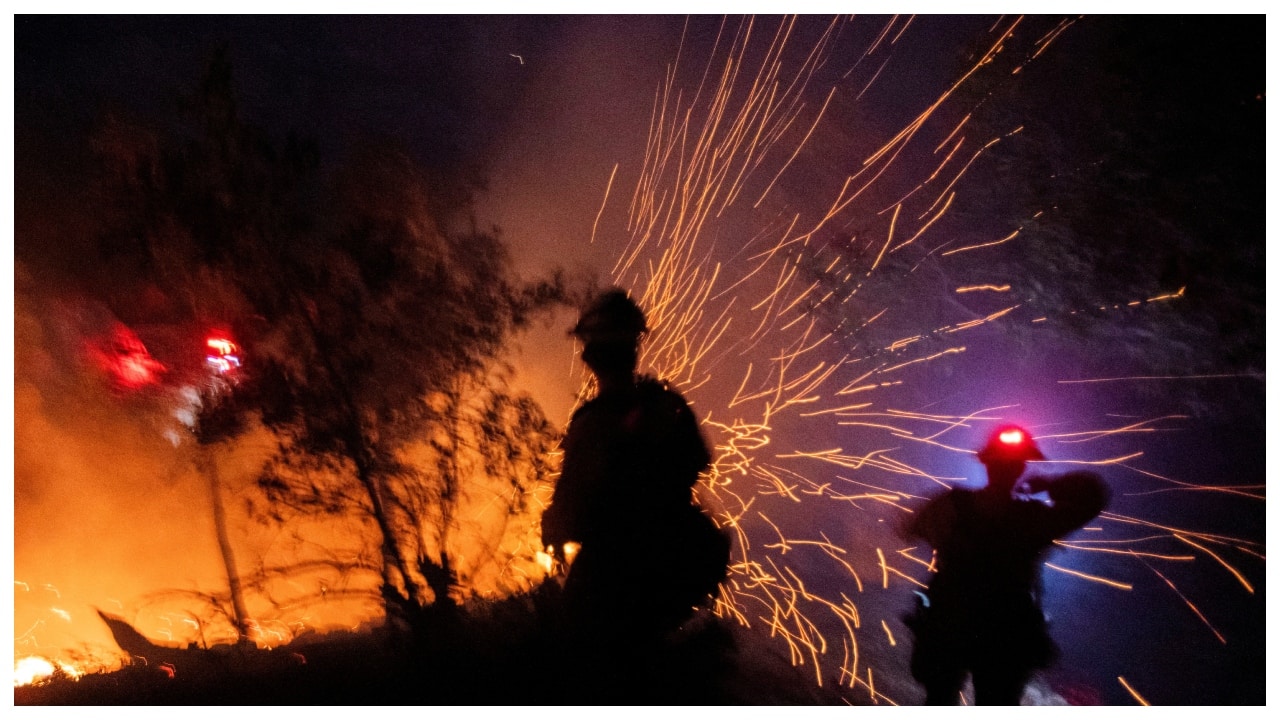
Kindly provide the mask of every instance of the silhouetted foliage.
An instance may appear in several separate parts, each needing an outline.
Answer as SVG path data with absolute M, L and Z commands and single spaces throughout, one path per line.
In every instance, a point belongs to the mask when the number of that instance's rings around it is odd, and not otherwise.
M 322 164 L 313 145 L 292 135 L 281 144 L 239 119 L 227 51 L 216 53 L 197 92 L 183 102 L 183 122 L 147 129 L 125 122 L 108 123 L 98 135 L 104 206 L 113 210 L 101 239 L 103 255 L 127 277 L 113 303 L 127 315 L 141 312 L 129 301 L 144 288 L 163 298 L 149 320 L 185 324 L 193 335 L 211 327 L 227 328 L 244 349 L 244 365 L 233 391 L 204 394 L 196 436 L 204 444 L 234 438 L 253 417 L 277 434 L 279 450 L 259 483 L 268 501 L 261 515 L 282 519 L 284 507 L 314 513 L 368 513 L 381 537 L 384 581 L 390 593 L 411 605 L 431 602 L 487 561 L 507 562 L 518 543 L 492 527 L 480 533 L 491 556 L 472 555 L 464 568 L 449 557 L 463 499 L 487 483 L 506 516 L 516 515 L 548 470 L 544 457 L 555 433 L 532 401 L 508 389 L 500 357 L 514 330 L 564 296 L 559 278 L 522 286 L 512 280 L 507 253 L 496 232 L 476 229 L 466 205 L 445 205 L 466 195 L 391 146 L 366 147 L 338 163 Z M 426 444 L 436 455 L 425 464 L 406 455 Z
M 231 645 L 179 649 L 156 646 L 119 618 L 104 616 L 114 636 L 131 648 L 135 661 L 118 670 L 73 679 L 58 675 L 14 690 L 14 705 L 458 705 L 829 705 L 868 704 L 864 698 L 837 681 L 818 687 L 804 669 L 792 666 L 785 655 L 739 625 L 707 616 L 643 659 L 625 658 L 637 671 L 619 686 L 601 685 L 610 667 L 582 667 L 566 656 L 557 636 L 558 585 L 549 582 L 534 590 L 494 600 L 473 599 L 446 625 L 403 643 L 404 638 L 379 630 L 304 635 L 273 650 Z M 620 656 L 634 653 L 630 648 L 615 648 Z

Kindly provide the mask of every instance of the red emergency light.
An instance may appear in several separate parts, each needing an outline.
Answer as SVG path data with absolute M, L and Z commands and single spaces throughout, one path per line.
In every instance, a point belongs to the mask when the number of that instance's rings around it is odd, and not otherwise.
M 227 338 L 219 336 L 211 336 L 205 342 L 210 351 L 206 358 L 206 362 L 219 374 L 227 374 L 240 367 L 241 363 L 238 346 Z

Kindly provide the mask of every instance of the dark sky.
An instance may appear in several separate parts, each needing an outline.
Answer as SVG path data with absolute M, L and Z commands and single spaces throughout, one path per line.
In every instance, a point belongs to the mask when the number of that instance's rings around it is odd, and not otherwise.
M 949 266 L 952 287 L 971 276 L 1028 280 L 1028 305 L 1046 314 L 1056 331 L 1047 339 L 1028 324 L 981 332 L 954 363 L 934 364 L 895 401 L 912 409 L 1016 405 L 1044 423 L 1180 415 L 1169 434 L 1142 440 L 1147 472 L 1210 485 L 1262 485 L 1264 478 L 1264 29 L 1261 17 L 1114 17 L 1080 19 L 1020 74 L 967 89 L 956 105 L 976 108 L 969 126 L 987 138 L 1024 128 L 986 156 L 941 232 L 962 239 L 1001 236 L 1020 226 L 1034 227 L 1038 244 L 1026 256 L 1012 252 Z M 93 223 L 67 188 L 89 168 L 88 135 L 111 112 L 163 124 L 194 84 L 215 47 L 227 43 L 245 118 L 274 134 L 301 133 L 316 140 L 327 163 L 363 142 L 389 138 L 404 145 L 419 161 L 453 177 L 483 179 L 475 210 L 480 221 L 501 226 L 523 273 L 559 266 L 604 277 L 626 231 L 616 212 L 636 183 L 655 95 L 679 47 L 686 19 L 677 16 L 293 17 L 17 17 L 14 35 L 15 258 L 66 279 L 89 270 L 83 256 Z M 1113 680 L 1123 674 L 1158 704 L 1259 703 L 1263 697 L 1265 575 L 1261 563 L 1245 565 L 1257 591 L 1244 594 L 1224 569 L 1202 554 L 1178 586 L 1229 638 L 1219 644 L 1158 577 L 1094 560 L 1091 569 L 1142 579 L 1124 599 L 1051 575 L 1063 633 L 1077 638 L 1063 653 L 1075 681 L 1096 688 L 1110 704 L 1131 701 Z M 962 73 L 995 18 L 933 16 L 915 20 L 882 75 L 856 103 L 846 85 L 833 101 L 831 114 L 777 192 L 778 212 L 811 212 L 870 150 L 888 139 Z M 1264 501 L 1239 504 L 1219 495 L 1171 492 L 1125 476 L 1118 510 L 1174 524 L 1264 538 Z M 567 416 L 575 383 L 562 327 L 527 336 L 520 365 L 554 420 Z M 1085 309 L 1085 302 L 1142 299 L 1187 286 L 1186 303 L 1120 319 Z M 681 83 L 695 81 L 719 19 L 696 18 L 683 51 Z M 1231 377 L 1078 385 L 1059 381 L 1113 375 Z M 715 229 L 726 247 L 757 229 L 758 214 Z M 855 47 L 884 24 L 870 18 L 851 24 L 840 39 Z M 857 57 L 837 53 L 818 77 L 833 84 Z M 619 173 L 595 243 L 588 243 L 615 163 Z M 903 324 L 933 328 L 924 308 L 901 315 Z M 799 46 L 825 23 L 811 17 L 798 28 Z M 1033 40 L 1057 21 L 1037 17 L 1026 24 Z M 954 299 L 966 313 L 987 312 L 976 300 Z M 796 425 L 796 435 L 821 445 L 808 426 Z M 957 460 L 954 474 L 974 471 Z

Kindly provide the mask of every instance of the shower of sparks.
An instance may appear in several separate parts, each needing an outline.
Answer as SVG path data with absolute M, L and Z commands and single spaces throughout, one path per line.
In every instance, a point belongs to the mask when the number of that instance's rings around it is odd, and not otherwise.
M 976 140 L 968 135 L 970 114 L 947 115 L 959 88 L 984 72 L 994 72 L 1022 19 L 1003 17 L 991 28 L 988 42 L 961 78 L 934 97 L 918 97 L 919 112 L 886 142 L 857 159 L 835 186 L 810 190 L 821 206 L 811 215 L 781 199 L 788 177 L 822 149 L 812 147 L 824 123 L 839 122 L 840 99 L 858 101 L 878 83 L 890 82 L 894 46 L 908 33 L 913 17 L 889 18 L 860 52 L 836 55 L 836 44 L 853 20 L 834 18 L 793 62 L 798 20 L 790 17 L 767 29 L 759 20 L 725 21 L 698 85 L 690 90 L 678 85 L 679 57 L 656 92 L 644 163 L 628 207 L 627 236 L 611 272 L 616 283 L 632 290 L 650 317 L 642 364 L 686 392 L 714 445 L 714 463 L 699 486 L 699 500 L 735 538 L 732 568 L 713 609 L 716 615 L 769 634 L 820 685 L 832 680 L 876 703 L 899 704 L 891 673 L 871 667 L 906 632 L 896 614 L 901 604 L 874 599 L 924 588 L 935 561 L 928 548 L 902 544 L 895 527 L 928 495 L 963 481 L 953 468 L 972 461 L 972 449 L 956 437 L 1010 418 L 1018 410 L 1008 405 L 949 413 L 902 409 L 894 392 L 911 385 L 914 370 L 962 355 L 974 327 L 1016 319 L 1018 289 L 1003 283 L 951 284 L 948 292 L 1012 298 L 990 314 L 918 327 L 890 341 L 872 340 L 871 331 L 911 314 L 912 297 L 875 295 L 871 282 L 888 272 L 889 261 L 917 251 L 916 262 L 1005 251 L 1026 240 L 1020 229 L 992 233 L 990 241 L 956 247 L 930 234 L 964 190 L 963 180 L 993 146 L 1021 130 Z M 1227 641 L 1197 606 L 1156 564 L 1186 565 L 1207 558 L 1250 594 L 1255 588 L 1235 556 L 1265 561 L 1264 543 L 1103 512 L 1087 534 L 1057 543 L 1064 553 L 1129 560 L 1164 583 L 1222 643 Z M 1165 484 L 1158 492 L 1205 492 L 1265 501 L 1264 485 L 1200 486 L 1136 467 L 1137 451 L 1102 459 L 1066 453 L 1096 440 L 1134 440 L 1167 430 L 1187 417 L 1170 415 L 1078 431 L 1033 432 L 1041 444 L 1054 443 L 1060 463 L 1105 467 Z M 58 606 L 59 590 L 15 579 L 15 591 L 50 595 L 43 617 L 15 637 L 15 685 L 39 682 L 59 669 L 68 676 L 120 664 L 112 651 L 66 663 L 44 659 L 41 635 L 72 617 Z M 118 335 L 90 350 L 104 371 L 124 387 L 154 384 L 165 370 L 131 334 Z M 158 609 L 145 619 L 151 635 L 207 645 L 221 641 L 216 631 L 184 612 Z M 255 640 L 266 647 L 282 644 L 317 627 L 302 607 L 292 619 L 255 623 Z M 328 601 L 366 602 L 375 595 L 357 580 L 316 570 L 316 586 Z M 1137 579 L 1104 577 L 1051 564 L 1051 570 L 1125 594 Z M 1237 375 L 1063 379 L 1062 384 L 1226 378 Z M 1076 21 L 1064 20 L 1036 42 L 1034 53 L 1017 60 L 1018 73 Z M 230 344 L 211 348 L 210 362 L 222 373 L 239 361 Z M 851 61 L 841 78 L 852 86 L 820 87 L 823 68 Z M 553 575 L 553 554 L 531 545 L 529 566 Z M 1103 309 L 1178 301 L 1186 288 Z M 595 243 L 618 172 L 615 166 L 591 232 Z M 357 558 L 343 563 L 375 578 L 377 563 Z M 542 578 L 513 564 L 527 587 Z M 856 218 L 883 218 L 883 230 L 870 229 Z M 1119 682 L 1142 705 L 1150 704 L 1120 676 Z
M 930 487 L 945 488 L 962 479 L 928 469 L 903 454 L 904 449 L 925 448 L 942 460 L 971 456 L 971 449 L 945 443 L 945 435 L 1006 418 L 997 407 L 961 415 L 931 415 L 888 407 L 894 390 L 909 381 L 909 369 L 966 351 L 957 343 L 937 350 L 935 341 L 1008 317 L 1017 304 L 975 320 L 951 323 L 877 347 L 846 341 L 912 298 L 861 298 L 884 306 L 854 308 L 853 299 L 895 253 L 931 242 L 928 233 L 962 189 L 960 180 L 990 147 L 1021 127 L 964 154 L 966 114 L 929 156 L 939 161 L 912 189 L 886 208 L 863 208 L 898 168 L 916 167 L 927 124 L 943 122 L 941 110 L 955 92 L 1002 53 L 1022 18 L 1002 19 L 992 29 L 989 45 L 958 82 L 945 90 L 895 136 L 851 170 L 840 187 L 829 188 L 816 217 L 766 203 L 805 152 L 821 122 L 831 120 L 833 97 L 844 88 L 813 89 L 846 20 L 833 20 L 793 66 L 785 62 L 797 20 L 788 17 L 770 32 L 754 19 L 724 23 L 698 85 L 690 92 L 677 87 L 678 58 L 656 95 L 643 168 L 628 207 L 627 240 L 619 251 L 612 279 L 637 295 L 653 329 L 641 359 L 647 370 L 673 381 L 690 396 L 715 444 L 715 460 L 700 489 L 700 500 L 736 538 L 732 569 L 714 608 L 718 615 L 765 631 L 784 645 L 794 665 L 809 667 L 818 685 L 833 677 L 844 687 L 864 690 L 873 702 L 893 701 L 876 691 L 862 645 L 862 610 L 843 592 L 825 598 L 834 583 L 863 594 L 863 576 L 874 572 L 885 591 L 922 587 L 933 564 L 905 547 L 892 555 L 908 564 L 894 568 L 878 543 L 898 542 L 893 526 Z M 1139 523 L 1161 540 L 1176 539 L 1225 565 L 1252 592 L 1242 573 L 1192 537 L 1251 553 L 1257 546 L 1244 540 L 1201 535 L 1106 513 L 1096 529 L 1111 535 Z M 825 416 L 849 447 L 780 446 L 779 427 Z M 854 224 L 849 218 L 892 211 L 884 236 L 853 238 L 867 253 L 847 255 L 819 239 Z M 1042 434 L 1037 439 L 1064 444 L 1163 431 L 1174 415 L 1085 431 Z M 1136 551 L 1149 537 L 1059 543 L 1074 552 L 1113 552 L 1140 560 L 1183 562 L 1191 556 Z M 891 35 L 896 42 L 911 20 L 893 17 L 845 75 L 871 87 L 888 61 L 867 62 L 869 79 L 854 73 Z M 1021 228 L 997 240 L 951 249 L 938 242 L 923 257 L 994 251 L 1017 241 Z M 1143 454 L 1137 451 L 1110 458 L 1065 457 L 1057 462 L 1121 469 L 1160 478 L 1126 464 Z M 1051 565 L 1054 570 L 1122 591 L 1131 584 Z M 955 292 L 1011 293 L 1009 285 L 981 284 L 955 288 Z M 1074 21 L 1064 21 L 1037 43 L 1036 57 Z M 822 313 L 843 318 L 840 339 L 818 319 Z M 713 380 L 738 379 L 730 396 L 721 395 Z M 897 645 L 889 620 L 878 620 L 890 647 Z M 802 273 L 805 263 L 819 268 L 829 284 Z M 1181 290 L 1135 303 L 1166 302 L 1183 296 Z M 838 503 L 836 511 L 804 507 L 823 501 Z M 848 471 L 847 476 L 813 469 L 825 466 Z M 864 394 L 855 405 L 841 399 L 855 393 Z M 1124 544 L 1124 551 L 1101 547 L 1111 542 Z

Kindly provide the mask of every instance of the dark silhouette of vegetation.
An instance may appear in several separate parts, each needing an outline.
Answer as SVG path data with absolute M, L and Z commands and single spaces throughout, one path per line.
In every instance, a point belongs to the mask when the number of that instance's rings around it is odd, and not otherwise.
M 382 630 L 305 635 L 272 650 L 226 645 L 177 649 L 155 645 L 118 618 L 102 615 L 118 641 L 134 656 L 134 662 L 115 672 L 93 674 L 74 679 L 59 673 L 40 684 L 14 688 L 15 705 L 558 705 L 823 705 L 866 704 L 866 699 L 834 681 L 820 688 L 803 668 L 793 667 L 784 653 L 735 624 L 702 614 L 642 662 L 629 658 L 633 674 L 625 689 L 600 685 L 594 671 L 572 663 L 557 635 L 560 609 L 558 584 L 546 583 L 534 590 L 491 600 L 471 599 L 443 626 L 408 637 Z
M 185 117 L 173 127 L 146 128 L 119 122 L 104 126 L 96 143 L 104 162 L 103 205 L 113 211 L 101 240 L 103 254 L 131 280 L 126 287 L 163 298 L 159 321 L 184 324 L 194 334 L 226 327 L 244 351 L 236 385 L 203 395 L 195 436 L 201 445 L 217 446 L 257 422 L 274 432 L 280 447 L 259 482 L 265 501 L 256 505 L 262 518 L 281 520 L 291 512 L 334 514 L 362 513 L 372 521 L 381 545 L 383 595 L 396 615 L 433 603 L 451 603 L 451 594 L 490 564 L 503 565 L 521 550 L 517 518 L 528 528 L 528 498 L 551 471 L 546 459 L 557 435 L 533 400 L 510 390 L 501 356 L 513 332 L 566 295 L 558 276 L 526 286 L 512 281 L 507 253 L 496 231 L 481 231 L 470 218 L 460 190 L 431 174 L 393 146 L 366 147 L 336 163 L 324 164 L 311 144 L 292 135 L 281 144 L 240 120 L 228 53 L 217 52 L 197 92 L 183 103 Z M 469 502 L 499 503 L 498 520 L 474 527 Z M 138 315 L 129 296 L 117 293 L 114 304 L 125 315 Z M 455 558 L 457 546 L 469 542 L 465 564 Z

